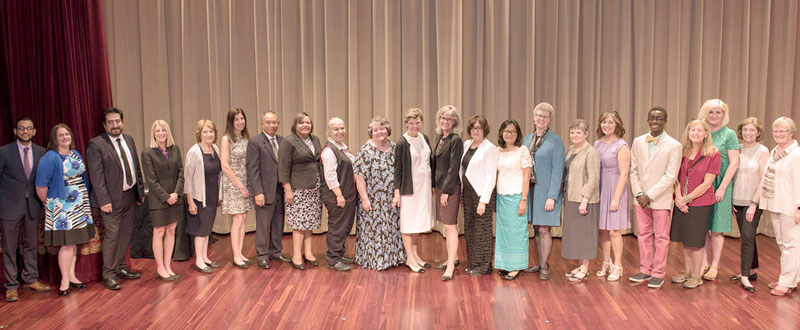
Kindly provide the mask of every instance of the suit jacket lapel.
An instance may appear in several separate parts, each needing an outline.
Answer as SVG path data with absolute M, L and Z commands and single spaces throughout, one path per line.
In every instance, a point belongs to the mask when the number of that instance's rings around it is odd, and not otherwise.
M 262 131 L 261 136 L 261 144 L 264 145 L 267 152 L 273 160 L 277 163 L 277 160 L 275 156 L 275 152 L 269 137 L 264 133 Z M 275 135 L 276 143 L 280 144 L 280 140 L 278 138 L 277 134 Z
M 666 147 L 663 146 L 667 143 L 665 141 L 668 136 L 666 132 L 663 132 L 661 137 L 659 139 L 658 143 L 654 148 L 652 154 L 649 154 L 649 143 L 645 142 L 644 147 L 646 152 L 647 151 L 649 155 L 645 168 L 647 168 L 653 161 L 657 159 L 660 152 Z
M 118 166 L 121 168 L 122 165 L 120 161 L 120 155 L 117 151 L 114 145 L 114 142 L 108 134 L 104 132 L 101 136 L 102 136 L 104 140 L 109 144 L 107 145 L 111 148 L 111 152 L 113 152 L 115 156 L 113 158 Z

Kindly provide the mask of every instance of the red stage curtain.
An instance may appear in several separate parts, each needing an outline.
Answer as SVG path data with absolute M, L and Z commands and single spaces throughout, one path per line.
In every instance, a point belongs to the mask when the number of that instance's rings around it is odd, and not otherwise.
M 33 119 L 37 132 L 33 142 L 46 146 L 51 126 L 63 122 L 72 128 L 77 149 L 84 156 L 88 140 L 102 131 L 100 115 L 103 109 L 112 105 L 112 101 L 108 69 L 101 0 L 52 1 L 42 0 L 38 1 L 0 1 L 0 32 L 2 36 L 0 70 L 0 144 L 6 144 L 15 140 L 11 130 L 17 118 L 26 117 Z M 100 279 L 101 261 L 99 236 L 95 236 L 93 240 L 81 246 L 76 268 L 78 278 L 85 282 Z M 53 254 L 56 249 L 50 249 L 40 259 L 40 273 L 53 281 L 61 277 Z

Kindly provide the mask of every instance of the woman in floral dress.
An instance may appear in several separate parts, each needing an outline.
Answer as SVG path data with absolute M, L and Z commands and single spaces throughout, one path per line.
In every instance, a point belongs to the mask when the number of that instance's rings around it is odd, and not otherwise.
M 49 246 L 60 246 L 58 254 L 58 262 L 61 273 L 61 281 L 59 289 L 59 296 L 65 296 L 69 294 L 69 287 L 82 288 L 86 286 L 77 279 L 75 272 L 77 249 L 76 245 L 85 243 L 95 236 L 95 232 L 89 204 L 88 183 L 84 161 L 80 154 L 74 149 L 73 134 L 69 127 L 64 124 L 56 124 L 51 131 L 48 147 L 48 151 L 39 162 L 36 175 L 36 189 L 38 197 L 45 202 L 44 245 Z
M 382 270 L 391 267 L 401 265 L 405 262 L 406 258 L 399 226 L 399 212 L 391 207 L 394 189 L 394 164 L 395 144 L 388 139 L 391 133 L 391 129 L 387 120 L 381 117 L 376 117 L 369 123 L 368 132 L 370 138 L 361 148 L 356 157 L 354 168 L 361 205 L 357 218 L 355 262 L 365 268 L 376 270 Z

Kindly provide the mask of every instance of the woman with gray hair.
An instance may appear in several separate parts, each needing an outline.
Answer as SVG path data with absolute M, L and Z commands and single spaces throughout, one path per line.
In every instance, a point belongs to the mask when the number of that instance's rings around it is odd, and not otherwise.
M 432 167 L 434 171 L 434 200 L 436 207 L 436 218 L 444 225 L 446 242 L 447 261 L 436 268 L 445 270 L 443 280 L 452 279 L 457 264 L 458 236 L 457 222 L 461 199 L 460 165 L 463 152 L 463 143 L 458 133 L 460 129 L 460 118 L 458 109 L 450 104 L 440 108 L 436 114 L 437 122 L 435 148 Z
M 549 228 L 561 225 L 561 180 L 564 169 L 565 152 L 563 144 L 559 136 L 550 130 L 549 125 L 553 119 L 554 111 L 553 106 L 546 102 L 537 104 L 533 111 L 536 126 L 534 132 L 525 136 L 523 144 L 527 146 L 533 159 L 533 166 L 530 181 L 531 188 L 529 192 L 529 220 L 537 231 L 535 238 L 539 256 L 539 264 L 529 267 L 525 272 L 539 272 L 540 280 L 549 280 L 550 274 L 548 260 L 552 245 L 552 239 Z
M 792 119 L 785 117 L 780 117 L 772 123 L 773 137 L 777 145 L 771 151 L 761 183 L 760 187 L 747 211 L 746 218 L 748 222 L 753 220 L 757 207 L 770 212 L 777 242 L 781 252 L 780 260 L 781 270 L 778 281 L 769 284 L 771 294 L 779 296 L 785 295 L 795 289 L 800 279 L 800 166 L 796 166 L 800 160 L 800 149 L 797 142 L 794 138 L 796 133 L 796 125 Z
M 596 258 L 597 254 L 599 208 L 600 196 L 599 188 L 601 159 L 595 148 L 586 141 L 588 134 L 588 127 L 585 121 L 581 119 L 572 121 L 569 127 L 569 138 L 572 144 L 566 154 L 565 169 L 562 185 L 562 192 L 564 196 L 564 217 L 562 247 L 562 256 L 566 259 L 580 259 L 580 265 L 566 274 L 570 281 L 580 281 L 586 279 L 590 260 Z
M 356 210 L 356 175 L 354 175 L 354 167 L 355 157 L 349 150 L 344 141 L 346 130 L 344 121 L 337 116 L 328 121 L 327 130 L 329 138 L 320 155 L 322 167 L 323 184 L 321 188 L 321 196 L 323 203 L 328 211 L 328 231 L 326 237 L 328 250 L 326 256 L 329 268 L 341 271 L 351 270 L 349 264 L 353 263 L 354 259 L 345 256 L 346 249 L 345 245 L 347 236 L 352 228 Z
M 356 157 L 354 168 L 356 183 L 360 199 L 361 209 L 357 214 L 356 237 L 356 247 L 355 262 L 365 268 L 378 271 L 404 264 L 406 256 L 400 231 L 399 212 L 391 207 L 394 189 L 395 143 L 388 139 L 392 131 L 389 121 L 382 117 L 374 117 L 368 125 L 368 133 L 369 139 L 360 149 Z

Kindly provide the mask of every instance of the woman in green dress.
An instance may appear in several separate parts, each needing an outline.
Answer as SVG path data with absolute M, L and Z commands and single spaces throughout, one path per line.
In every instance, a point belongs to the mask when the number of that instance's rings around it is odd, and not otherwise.
M 723 234 L 732 230 L 732 193 L 733 189 L 732 180 L 738 168 L 739 158 L 739 147 L 738 138 L 735 132 L 726 126 L 729 121 L 729 109 L 727 104 L 718 99 L 712 99 L 705 102 L 699 111 L 698 118 L 704 119 L 709 125 L 714 145 L 719 150 L 721 158 L 720 173 L 716 177 L 713 183 L 716 201 L 713 207 L 703 258 L 703 279 L 710 281 L 715 280 L 718 274 L 720 260 L 723 248 L 724 240 Z M 712 260 L 709 268 L 707 261 L 710 248 L 711 249 Z

